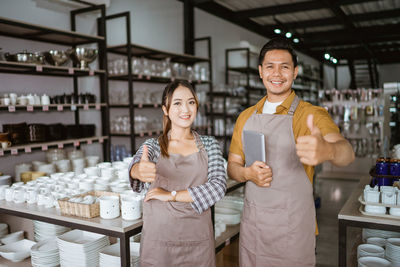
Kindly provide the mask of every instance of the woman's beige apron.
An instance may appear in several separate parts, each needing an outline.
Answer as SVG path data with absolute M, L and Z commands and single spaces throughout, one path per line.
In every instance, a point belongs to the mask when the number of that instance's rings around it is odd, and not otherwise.
M 267 188 L 259 187 L 250 181 L 246 183 L 245 194 L 245 201 L 240 229 L 240 267 L 265 266 L 284 267 L 315 266 L 315 231 L 316 227 L 312 185 L 296 153 L 295 142 L 292 125 L 293 115 L 299 102 L 297 95 L 289 110 L 288 115 L 254 114 L 247 120 L 243 130 L 249 130 L 263 133 L 266 137 L 266 145 L 267 165 L 271 167 L 273 175 L 271 187 Z
M 176 202 L 165 202 L 157 200 L 151 200 L 143 204 L 143 227 L 141 241 L 141 267 L 154 266 L 161 267 L 165 266 L 194 267 L 211 267 L 215 266 L 215 248 L 210 209 L 199 215 L 192 207 L 190 203 Z M 187 156 L 183 156 L 178 154 L 170 154 L 169 158 L 162 157 L 161 155 L 156 165 L 156 179 L 149 189 L 160 187 L 170 191 L 174 191 L 184 190 L 189 187 L 201 185 L 207 182 L 208 172 L 208 157 L 204 148 L 197 142 L 200 151 Z M 200 141 L 198 136 L 194 137 Z

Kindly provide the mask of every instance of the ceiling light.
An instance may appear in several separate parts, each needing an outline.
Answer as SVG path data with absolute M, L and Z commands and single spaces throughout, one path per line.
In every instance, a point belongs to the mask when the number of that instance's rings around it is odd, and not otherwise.
M 325 53 L 324 56 L 325 59 L 328 60 L 330 59 L 330 54 L 329 53 Z
M 332 61 L 335 65 L 337 62 L 338 62 L 336 58 L 333 58 Z
M 276 34 L 280 34 L 281 32 L 282 31 L 278 28 L 274 29 L 274 31 Z
M 299 43 L 299 39 L 298 38 L 294 38 L 293 41 L 295 43 Z
M 291 32 L 288 32 L 285 34 L 286 38 L 291 38 L 292 36 Z

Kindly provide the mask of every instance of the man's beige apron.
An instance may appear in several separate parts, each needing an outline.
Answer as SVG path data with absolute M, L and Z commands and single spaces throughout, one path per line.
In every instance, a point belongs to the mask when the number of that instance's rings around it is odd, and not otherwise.
M 157 200 L 151 200 L 143 204 L 143 227 L 141 241 L 141 267 L 151 266 L 164 267 L 162 266 L 191 267 L 210 267 L 215 266 L 215 249 L 213 231 L 210 209 L 200 214 L 196 213 L 190 203 L 176 202 L 165 202 Z M 199 152 L 186 156 L 171 153 L 169 158 L 160 156 L 159 160 L 156 165 L 157 173 L 155 182 L 150 187 L 150 189 L 160 187 L 170 191 L 174 191 L 184 190 L 189 187 L 201 185 L 207 182 L 208 172 L 208 157 L 206 151 L 200 143 L 199 137 L 195 134 L 199 150 Z
M 263 266 L 291 267 L 308 266 L 315 266 L 315 231 L 316 227 L 312 185 L 296 153 L 295 142 L 292 125 L 293 115 L 299 102 L 297 95 L 289 110 L 288 115 L 254 114 L 247 120 L 243 130 L 249 130 L 263 133 L 266 137 L 267 165 L 271 167 L 273 175 L 271 187 L 267 188 L 259 187 L 250 181 L 246 183 L 245 192 L 245 200 L 240 229 L 240 266 L 244 267 Z

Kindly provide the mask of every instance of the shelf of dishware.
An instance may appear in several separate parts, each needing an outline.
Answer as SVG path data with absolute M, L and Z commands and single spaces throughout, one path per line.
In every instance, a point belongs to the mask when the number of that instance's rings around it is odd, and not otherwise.
M 0 111 L 7 111 L 11 113 L 17 111 L 25 111 L 29 112 L 38 111 L 45 111 L 43 112 L 52 111 L 56 111 L 60 112 L 65 111 L 74 111 L 78 109 L 88 110 L 90 109 L 94 109 L 99 110 L 103 107 L 105 107 L 108 105 L 105 103 L 89 103 L 87 104 L 59 104 L 37 105 L 0 105 Z
M 236 224 L 238 225 L 227 225 L 225 231 L 221 233 L 221 235 L 217 237 L 215 241 L 216 253 L 223 249 L 225 247 L 229 245 L 232 241 L 236 240 L 239 236 L 240 228 L 240 224 Z
M 192 55 L 186 54 L 181 54 L 160 50 L 136 44 L 131 44 L 131 52 L 132 56 L 141 57 L 157 60 L 164 60 L 170 58 L 171 62 L 174 62 L 186 64 L 192 64 L 202 62 L 207 62 L 210 60 L 207 58 L 197 57 Z M 128 55 L 128 45 L 126 44 L 120 45 L 110 46 L 106 49 L 110 52 L 122 55 Z
M 160 83 L 168 83 L 173 81 L 176 79 L 180 79 L 180 77 L 173 78 L 169 77 L 161 77 L 148 75 L 132 74 L 132 80 L 135 81 L 139 82 Z M 126 74 L 117 75 L 113 74 L 108 77 L 109 80 L 117 80 L 128 81 L 128 75 Z M 207 80 L 189 80 L 191 79 L 187 80 L 191 83 L 198 84 L 207 84 L 211 82 Z M 183 80 L 186 77 L 182 77 Z
M 46 42 L 65 45 L 72 46 L 104 41 L 104 37 L 85 34 L 72 31 L 54 28 L 30 23 L 25 22 L 8 18 L 0 17 L 0 35 L 2 35 L 16 38 L 27 39 L 37 41 Z
M 61 76 L 86 76 L 105 75 L 107 71 L 103 70 L 94 70 L 87 68 L 68 67 L 48 65 L 37 64 L 31 63 L 15 62 L 7 61 L 0 61 L 0 72 L 5 73 L 23 74 L 36 75 Z
M 20 153 L 29 153 L 34 150 L 39 150 L 46 151 L 51 148 L 62 148 L 66 146 L 72 146 L 77 147 L 83 144 L 91 144 L 95 142 L 102 143 L 109 137 L 106 136 L 100 136 L 96 137 L 84 138 L 63 140 L 48 142 L 44 142 L 27 144 L 15 146 L 11 146 L 4 149 L 0 149 L 0 156 L 3 156 L 7 154 L 16 155 Z

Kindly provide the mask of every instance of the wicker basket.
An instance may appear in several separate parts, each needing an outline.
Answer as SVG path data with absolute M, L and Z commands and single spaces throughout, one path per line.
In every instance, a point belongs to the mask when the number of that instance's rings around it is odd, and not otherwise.
M 63 198 L 58 200 L 60 207 L 61 213 L 64 215 L 70 215 L 87 218 L 92 218 L 96 217 L 100 215 L 100 205 L 98 202 L 91 204 L 87 204 L 71 202 L 69 197 Z M 96 197 L 107 196 L 119 196 L 119 194 L 111 192 L 101 191 L 91 191 L 83 194 L 77 195 L 73 197 L 83 197 L 89 195 Z

